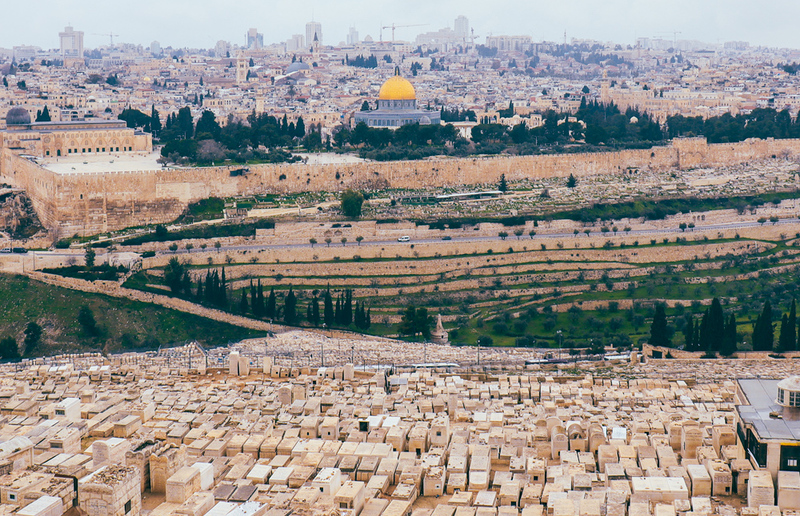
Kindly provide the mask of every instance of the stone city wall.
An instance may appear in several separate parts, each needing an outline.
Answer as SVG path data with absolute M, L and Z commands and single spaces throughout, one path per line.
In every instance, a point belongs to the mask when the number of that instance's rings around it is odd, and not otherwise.
M 169 222 L 178 216 L 189 203 L 212 196 L 224 197 L 305 191 L 337 191 L 347 188 L 411 188 L 495 184 L 503 173 L 509 181 L 534 178 L 620 174 L 630 169 L 666 170 L 737 164 L 768 157 L 794 157 L 800 155 L 800 140 L 752 140 L 730 144 L 708 144 L 704 138 L 675 139 L 670 146 L 616 152 L 507 157 L 483 157 L 378 163 L 336 164 L 272 164 L 252 165 L 244 175 L 231 177 L 231 172 L 241 166 L 213 167 L 128 172 L 55 174 L 4 149 L 0 161 L 0 179 L 27 190 L 40 217 L 48 227 L 60 226 L 64 234 L 94 234 L 144 224 Z

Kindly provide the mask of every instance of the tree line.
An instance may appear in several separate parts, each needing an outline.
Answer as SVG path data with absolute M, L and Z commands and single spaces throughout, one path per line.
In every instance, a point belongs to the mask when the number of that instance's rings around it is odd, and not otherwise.
M 699 320 L 692 314 L 687 314 L 683 328 L 684 350 L 695 352 L 704 352 L 708 355 L 730 356 L 737 351 L 740 338 L 737 328 L 737 321 L 733 311 L 726 315 L 718 298 L 713 298 L 711 305 L 705 310 Z M 792 299 L 789 312 L 782 314 L 778 342 L 774 341 L 776 326 L 773 322 L 774 315 L 770 301 L 766 300 L 753 326 L 752 337 L 752 350 L 757 351 L 774 351 L 779 353 L 797 351 L 800 340 L 800 328 L 797 321 L 796 302 Z M 656 307 L 651 325 L 649 343 L 654 346 L 671 347 L 673 335 L 667 321 L 666 306 L 660 302 Z
M 299 306 L 299 297 L 291 286 L 286 294 L 278 294 L 272 286 L 266 294 L 259 278 L 255 283 L 251 279 L 249 287 L 242 288 L 238 296 L 238 301 L 227 280 L 225 268 L 209 270 L 194 282 L 186 265 L 173 256 L 164 268 L 164 283 L 174 295 L 214 308 L 258 319 L 281 321 L 287 325 L 296 326 L 301 325 L 303 313 Z M 343 290 L 334 298 L 329 286 L 324 292 L 314 291 L 306 303 L 305 322 L 312 327 L 322 327 L 323 322 L 327 328 L 347 328 L 352 325 L 361 330 L 368 330 L 371 325 L 371 310 L 364 301 L 354 300 L 352 288 Z

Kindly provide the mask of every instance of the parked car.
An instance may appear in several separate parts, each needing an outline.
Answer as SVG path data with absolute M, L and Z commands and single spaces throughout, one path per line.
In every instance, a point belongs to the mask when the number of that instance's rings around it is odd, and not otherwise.
M 409 237 L 411 236 L 403 235 L 405 236 L 401 236 L 397 239 L 398 241 L 399 242 L 409 242 L 411 238 Z

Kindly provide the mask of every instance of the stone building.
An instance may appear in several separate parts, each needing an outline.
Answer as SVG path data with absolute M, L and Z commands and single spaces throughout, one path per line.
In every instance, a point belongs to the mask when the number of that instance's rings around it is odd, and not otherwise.
M 800 471 L 800 376 L 793 376 L 782 380 L 766 379 L 743 379 L 738 381 L 740 396 L 748 403 L 736 407 L 740 419 L 738 433 L 740 439 L 755 465 L 768 470 L 775 480 L 779 471 Z
M 128 127 L 123 120 L 94 120 L 63 122 L 31 122 L 29 113 L 22 107 L 10 109 L 6 118 L 7 129 L 0 133 L 0 149 L 7 148 L 20 153 L 32 155 L 36 157 L 54 157 L 78 155 L 106 154 L 124 152 L 152 152 L 152 135 Z
M 354 119 L 356 124 L 363 122 L 370 127 L 395 129 L 404 125 L 417 123 L 421 125 L 440 124 L 440 112 L 418 109 L 415 89 L 409 81 L 399 75 L 399 68 L 395 75 L 384 82 L 379 91 L 378 109 L 370 111 L 361 111 L 356 113 Z

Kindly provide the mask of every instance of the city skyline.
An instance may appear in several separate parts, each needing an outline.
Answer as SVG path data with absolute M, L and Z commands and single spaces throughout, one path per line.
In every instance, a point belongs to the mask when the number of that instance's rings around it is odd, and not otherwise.
M 147 46 L 156 39 L 164 47 L 213 48 L 219 39 L 243 46 L 248 28 L 255 27 L 264 35 L 264 44 L 284 42 L 294 34 L 305 33 L 305 24 L 313 19 L 322 24 L 326 46 L 346 41 L 349 28 L 354 26 L 363 40 L 368 35 L 378 41 L 382 26 L 398 25 L 396 39 L 411 41 L 420 33 L 453 26 L 455 17 L 465 15 L 474 29 L 477 43 L 483 43 L 488 35 L 529 35 L 536 41 L 563 41 L 565 31 L 567 38 L 590 39 L 632 45 L 640 37 L 695 40 L 711 43 L 742 40 L 757 46 L 800 48 L 800 41 L 793 30 L 793 20 L 800 16 L 800 4 L 780 1 L 783 16 L 775 18 L 770 10 L 753 11 L 741 0 L 722 2 L 718 0 L 679 0 L 669 5 L 637 2 L 630 0 L 610 0 L 601 6 L 587 0 L 579 0 L 568 6 L 556 3 L 532 3 L 523 5 L 507 0 L 486 4 L 474 2 L 466 4 L 452 0 L 430 3 L 413 0 L 403 3 L 378 2 L 367 10 L 353 0 L 342 0 L 333 5 L 309 1 L 288 4 L 284 2 L 261 3 L 245 0 L 232 5 L 209 3 L 200 6 L 181 0 L 162 2 L 143 0 L 135 12 L 120 13 L 112 9 L 97 10 L 80 2 L 47 0 L 46 14 L 34 23 L 9 24 L 0 36 L 0 47 L 9 48 L 19 45 L 32 45 L 47 49 L 58 49 L 58 34 L 68 24 L 85 33 L 85 48 L 94 48 L 109 44 L 109 33 L 115 34 L 115 41 Z M 4 9 L 7 19 L 24 19 L 30 16 L 25 7 L 13 5 Z M 385 29 L 383 39 L 391 39 L 391 29 Z M 398 26 L 411 24 L 424 26 L 402 28 Z

